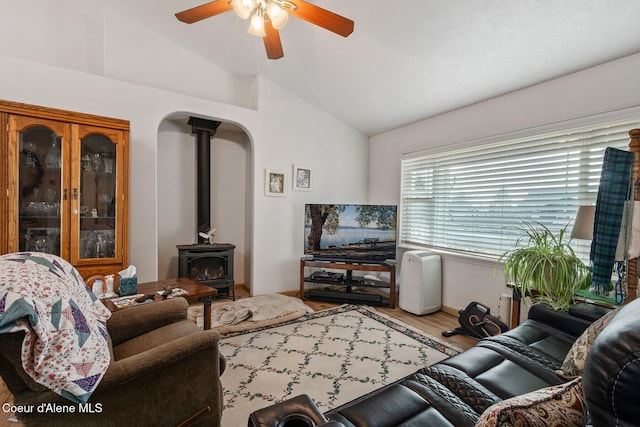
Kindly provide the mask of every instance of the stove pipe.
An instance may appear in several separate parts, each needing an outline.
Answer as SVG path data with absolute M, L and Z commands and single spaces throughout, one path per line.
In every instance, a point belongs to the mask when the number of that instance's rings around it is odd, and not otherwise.
M 208 239 L 202 238 L 198 233 L 210 231 L 211 226 L 210 222 L 211 212 L 211 195 L 210 185 L 211 181 L 210 177 L 211 173 L 210 158 L 210 142 L 221 122 L 192 117 L 187 121 L 192 127 L 192 133 L 196 135 L 197 150 L 196 187 L 197 211 L 197 239 L 198 243 L 208 243 Z

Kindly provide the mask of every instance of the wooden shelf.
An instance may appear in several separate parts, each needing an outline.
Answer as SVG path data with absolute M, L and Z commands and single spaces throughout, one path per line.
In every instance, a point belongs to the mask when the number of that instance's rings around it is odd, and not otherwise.
M 343 280 L 341 284 L 333 280 L 329 280 L 325 282 L 313 279 L 313 283 L 323 283 L 334 286 L 344 286 L 347 291 L 345 297 L 345 302 L 352 302 L 357 299 L 355 293 L 347 292 L 351 286 L 357 286 L 351 275 L 352 271 L 381 272 L 390 272 L 390 279 L 388 285 L 380 284 L 369 287 L 384 288 L 389 287 L 389 294 L 388 303 L 390 308 L 395 308 L 396 304 L 396 268 L 395 264 L 377 264 L 324 261 L 302 258 L 300 261 L 300 298 L 305 299 L 305 267 L 328 269 L 347 271 L 347 279 Z M 331 298 L 339 299 L 340 295 L 334 291 Z M 367 300 L 371 301 L 371 298 L 362 298 Z

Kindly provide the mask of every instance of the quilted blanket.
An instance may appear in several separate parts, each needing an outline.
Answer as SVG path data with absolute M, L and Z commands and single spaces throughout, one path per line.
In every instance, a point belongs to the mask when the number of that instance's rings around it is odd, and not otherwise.
M 26 331 L 21 353 L 22 365 L 26 373 L 36 382 L 74 402 L 86 402 L 101 380 L 109 365 L 110 355 L 107 338 L 106 322 L 111 314 L 86 286 L 76 269 L 63 259 L 49 254 L 31 252 L 0 255 L 0 333 L 12 333 L 18 331 Z

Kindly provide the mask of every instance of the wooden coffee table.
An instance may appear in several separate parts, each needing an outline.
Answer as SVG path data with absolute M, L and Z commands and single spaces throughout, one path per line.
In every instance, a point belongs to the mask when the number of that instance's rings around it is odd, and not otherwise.
M 176 288 L 180 288 L 189 293 L 181 296 L 186 299 L 188 303 L 192 304 L 200 302 L 204 303 L 204 329 L 211 329 L 211 305 L 214 297 L 217 293 L 217 289 L 184 277 L 137 284 L 137 294 L 154 294 L 154 302 L 163 300 L 162 296 L 156 293 L 164 291 L 166 285 Z M 120 310 L 108 298 L 101 300 L 105 306 L 112 311 Z M 135 306 L 124 307 L 126 308 L 135 307 Z

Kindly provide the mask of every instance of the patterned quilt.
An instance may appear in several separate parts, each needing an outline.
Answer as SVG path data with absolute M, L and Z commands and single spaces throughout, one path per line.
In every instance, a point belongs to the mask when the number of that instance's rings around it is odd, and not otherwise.
M 26 331 L 21 354 L 23 369 L 38 383 L 74 402 L 86 402 L 101 380 L 109 365 L 110 355 L 107 338 L 106 322 L 111 314 L 86 286 L 76 269 L 63 259 L 49 254 L 31 252 L 0 255 L 0 333 Z

